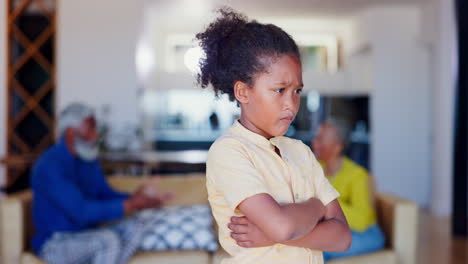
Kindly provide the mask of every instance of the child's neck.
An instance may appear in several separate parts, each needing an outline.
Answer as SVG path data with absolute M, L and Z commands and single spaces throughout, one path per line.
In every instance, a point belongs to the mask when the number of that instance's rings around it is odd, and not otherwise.
M 273 136 L 270 135 L 261 129 L 257 127 L 244 116 L 242 114 L 239 120 L 240 124 L 246 128 L 247 129 L 268 139 L 272 138 Z

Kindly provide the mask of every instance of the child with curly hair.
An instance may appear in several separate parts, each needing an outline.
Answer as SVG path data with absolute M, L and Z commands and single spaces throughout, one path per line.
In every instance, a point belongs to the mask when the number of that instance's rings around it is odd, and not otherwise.
M 297 45 L 289 35 L 277 26 L 250 21 L 244 16 L 228 8 L 219 9 L 221 15 L 202 32 L 196 35 L 205 53 L 200 65 L 201 70 L 197 80 L 204 89 L 211 85 L 216 95 L 227 94 L 232 101 L 236 100 L 241 109 L 241 116 L 228 131 L 213 144 L 209 151 L 207 166 L 207 187 L 213 214 L 219 228 L 219 238 L 221 245 L 230 256 L 222 264 L 249 263 L 311 263 L 316 264 L 323 263 L 322 251 L 345 251 L 350 246 L 351 234 L 346 219 L 337 200 L 339 194 L 329 183 L 309 147 L 301 142 L 283 136 L 298 112 L 301 91 L 303 87 L 301 61 Z

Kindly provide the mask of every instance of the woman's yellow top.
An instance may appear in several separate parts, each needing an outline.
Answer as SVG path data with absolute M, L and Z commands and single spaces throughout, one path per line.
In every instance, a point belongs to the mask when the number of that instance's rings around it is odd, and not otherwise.
M 367 170 L 346 157 L 343 157 L 343 162 L 341 168 L 331 177 L 329 179 L 334 188 L 339 192 L 340 196 L 338 200 L 350 226 L 351 230 L 359 232 L 364 231 L 376 223 L 376 213 L 371 201 L 372 201 L 371 197 L 372 193 L 369 184 L 369 175 Z M 322 167 L 326 170 L 324 164 L 321 162 Z

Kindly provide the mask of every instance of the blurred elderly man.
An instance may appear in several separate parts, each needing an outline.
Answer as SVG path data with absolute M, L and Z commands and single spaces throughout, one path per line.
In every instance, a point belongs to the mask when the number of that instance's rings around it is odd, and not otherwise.
M 358 255 L 378 250 L 384 247 L 384 236 L 377 224 L 376 219 L 376 214 L 373 203 L 371 178 L 366 170 L 345 156 L 344 153 L 349 137 L 349 126 L 344 120 L 336 119 L 330 119 L 321 125 L 319 129 L 316 137 L 311 143 L 314 153 L 321 164 L 327 177 L 336 190 L 340 193 L 339 201 L 350 227 L 352 231 L 352 243 L 350 249 L 345 252 L 324 252 L 324 258 L 327 259 Z
M 153 192 L 151 196 L 147 196 L 144 185 L 132 195 L 114 191 L 107 183 L 97 160 L 98 151 L 96 122 L 93 109 L 86 105 L 76 103 L 68 106 L 61 114 L 58 121 L 59 137 L 58 142 L 46 151 L 37 161 L 32 171 L 31 182 L 33 193 L 33 219 L 36 233 L 32 242 L 33 247 L 37 254 L 49 264 L 60 263 L 98 263 L 103 264 L 126 263 L 138 248 L 147 220 L 131 217 L 111 225 L 100 227 L 96 226 L 106 222 L 121 219 L 126 215 L 145 208 L 159 207 L 167 201 L 171 195 L 165 192 Z

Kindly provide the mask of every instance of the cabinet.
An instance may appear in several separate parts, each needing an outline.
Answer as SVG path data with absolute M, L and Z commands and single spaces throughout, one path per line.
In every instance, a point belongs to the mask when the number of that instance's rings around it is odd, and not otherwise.
M 7 134 L 6 156 L 1 159 L 7 170 L 7 190 L 16 190 L 27 186 L 30 168 L 36 157 L 54 142 L 55 120 L 55 56 L 54 52 L 55 48 L 56 21 L 55 0 L 8 0 L 7 5 L 7 26 L 7 95 L 4 99 L 7 115 Z

